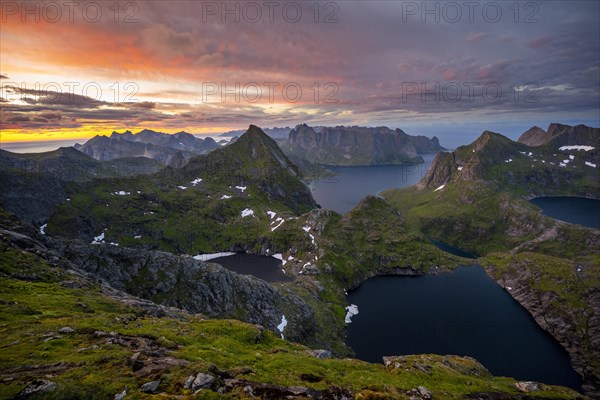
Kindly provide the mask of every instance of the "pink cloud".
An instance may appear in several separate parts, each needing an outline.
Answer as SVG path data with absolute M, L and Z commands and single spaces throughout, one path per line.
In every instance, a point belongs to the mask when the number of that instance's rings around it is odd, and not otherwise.
M 470 33 L 465 37 L 465 41 L 471 43 L 478 42 L 488 37 L 489 35 L 488 33 L 482 32 L 472 32 L 474 33 Z
M 548 36 L 541 35 L 543 36 L 538 36 L 530 39 L 526 41 L 526 46 L 530 48 L 537 49 L 542 48 L 546 46 L 551 43 L 552 39 Z

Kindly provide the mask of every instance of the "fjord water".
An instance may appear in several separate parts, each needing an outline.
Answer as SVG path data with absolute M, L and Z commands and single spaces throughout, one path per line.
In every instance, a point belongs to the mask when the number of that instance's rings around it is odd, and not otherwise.
M 317 179 L 311 182 L 310 186 L 314 198 L 322 207 L 331 209 L 339 213 L 346 213 L 356 206 L 366 195 L 375 195 L 382 191 L 387 189 L 407 187 L 416 184 L 425 174 L 435 156 L 434 154 L 422 155 L 424 163 L 420 164 L 410 164 L 394 166 L 367 166 L 361 167 L 325 166 L 331 171 L 335 172 L 334 176 Z
M 548 216 L 559 220 L 597 229 L 600 229 L 600 200 L 577 197 L 558 196 L 554 197 L 547 197 L 533 198 L 530 202 L 541 208 L 544 214 Z
M 357 305 L 359 312 L 348 326 L 346 343 L 355 351 L 357 357 L 367 361 L 381 363 L 383 356 L 433 353 L 447 355 L 473 356 L 495 375 L 567 386 L 578 390 L 582 389 L 579 375 L 572 369 L 567 352 L 548 333 L 541 329 L 527 311 L 522 307 L 478 266 L 468 266 L 447 274 L 415 277 L 388 276 L 369 279 L 348 295 L 348 303 Z
M 230 270 L 243 275 L 252 275 L 268 282 L 278 282 L 290 281 L 294 280 L 282 271 L 282 264 L 281 260 L 269 256 L 265 256 L 242 253 L 237 253 L 229 256 L 215 258 L 209 261 L 217 263 Z

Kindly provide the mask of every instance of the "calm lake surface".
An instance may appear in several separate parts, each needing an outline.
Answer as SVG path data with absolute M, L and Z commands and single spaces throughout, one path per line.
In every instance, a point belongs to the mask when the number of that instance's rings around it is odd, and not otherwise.
M 600 229 L 600 200 L 575 197 L 556 196 L 558 197 L 543 197 L 532 199 L 530 202 L 541 208 L 544 214 L 550 217 L 560 220 L 596 229 Z
M 217 263 L 230 270 L 240 274 L 248 275 L 252 275 L 268 282 L 280 282 L 291 281 L 294 279 L 282 272 L 282 264 L 281 260 L 268 256 L 255 255 L 243 253 L 238 253 L 233 255 L 211 259 L 210 262 Z
M 472 356 L 478 360 L 495 375 L 567 386 L 581 390 L 580 376 L 571 367 L 567 352 L 548 333 L 541 329 L 530 315 L 503 289 L 487 276 L 483 269 L 477 266 L 460 267 L 452 273 L 435 276 L 410 277 L 388 276 L 369 279 L 348 295 L 348 303 L 357 305 L 359 312 L 348 326 L 346 343 L 355 351 L 357 357 L 367 361 L 381 363 L 383 356 L 431 353 L 446 355 Z
M 346 213 L 356 206 L 363 198 L 370 194 L 375 195 L 382 191 L 387 189 L 407 187 L 416 184 L 426 173 L 435 154 L 421 155 L 425 162 L 423 164 L 392 166 L 374 166 L 356 167 L 326 166 L 337 175 L 313 181 L 310 186 L 315 199 L 322 207 L 331 209 L 339 213 Z

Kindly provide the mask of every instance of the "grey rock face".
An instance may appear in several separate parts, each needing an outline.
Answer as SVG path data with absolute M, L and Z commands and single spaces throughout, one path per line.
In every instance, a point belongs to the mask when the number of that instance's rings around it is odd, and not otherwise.
M 551 123 L 546 131 L 539 127 L 535 126 L 525 132 L 519 137 L 518 142 L 531 146 L 540 146 L 549 145 L 557 148 L 561 146 L 570 145 L 588 145 L 596 147 L 600 146 L 600 129 L 587 126 L 582 124 L 573 126 L 556 123 Z
M 212 317 L 240 319 L 245 322 L 261 325 L 277 333 L 277 326 L 281 320 L 281 316 L 285 315 L 288 322 L 286 329 L 286 338 L 295 341 L 302 341 L 310 336 L 314 328 L 314 311 L 300 298 L 285 287 L 276 287 L 254 277 L 237 274 L 216 264 L 198 261 L 188 256 L 178 256 L 168 253 L 125 248 L 108 245 L 91 245 L 78 243 L 57 241 L 56 245 L 63 256 L 82 269 L 101 279 L 116 289 L 169 306 Z

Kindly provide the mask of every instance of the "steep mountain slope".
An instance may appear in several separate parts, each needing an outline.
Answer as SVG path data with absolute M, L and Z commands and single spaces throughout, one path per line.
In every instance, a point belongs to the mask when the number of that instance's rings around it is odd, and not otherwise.
M 598 148 L 600 147 L 600 128 L 593 128 L 582 124 L 573 126 L 556 123 L 551 123 L 546 131 L 536 126 L 523 133 L 519 138 L 518 142 L 534 147 L 545 146 L 557 148 L 563 146 L 569 146 L 586 144 Z
M 317 206 L 308 188 L 300 180 L 302 176 L 300 171 L 288 158 L 282 151 L 275 141 L 269 137 L 258 127 L 251 125 L 245 134 L 229 146 L 216 150 L 204 157 L 198 157 L 194 159 L 178 174 L 190 179 L 200 175 L 211 181 L 233 184 L 247 184 L 255 186 L 271 200 L 280 201 L 294 211 L 306 211 Z
M 371 128 L 357 127 L 320 127 L 316 129 L 303 124 L 291 131 L 288 140 L 282 142 L 281 146 L 285 153 L 291 156 L 302 158 L 314 163 L 334 165 L 393 165 L 405 163 L 419 163 L 423 161 L 419 154 L 434 153 L 443 149 L 436 138 L 430 139 L 420 136 L 416 137 L 407 135 L 399 129 L 393 130 L 386 127 Z
M 211 138 L 199 139 L 187 132 L 179 132 L 172 135 L 145 129 L 135 134 L 128 131 L 123 133 L 113 132 L 110 137 L 102 136 L 96 136 L 82 145 L 76 144 L 74 148 L 98 160 L 111 160 L 126 157 L 146 157 L 174 167 L 182 167 L 188 159 L 197 155 L 209 152 L 220 146 Z
M 420 190 L 426 187 L 434 189 L 448 182 L 470 182 L 483 181 L 501 186 L 506 189 L 529 198 L 550 195 L 568 194 L 589 197 L 597 197 L 600 181 L 597 160 L 600 155 L 600 149 L 596 148 L 586 151 L 567 148 L 562 149 L 544 146 L 532 148 L 496 133 L 485 131 L 478 139 L 468 146 L 461 146 L 451 153 L 441 153 L 436 156 L 429 171 L 417 186 Z M 593 143 L 592 138 L 580 144 Z M 596 130 L 599 138 L 600 131 Z
M 308 188 L 300 181 L 297 169 L 280 150 L 276 143 L 253 125 L 237 142 L 206 155 L 193 158 L 183 169 L 168 168 L 157 174 L 138 179 L 109 180 L 69 186 L 68 192 L 73 201 L 63 205 L 57 214 L 50 219 L 47 232 L 73 238 L 90 240 L 105 229 L 107 241 L 131 245 L 151 245 L 163 250 L 192 254 L 219 251 L 261 248 L 266 238 L 284 234 L 278 230 L 271 231 L 269 211 L 275 212 L 288 219 L 314 208 L 316 204 Z M 142 240 L 135 240 L 134 236 L 141 236 Z

